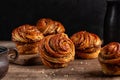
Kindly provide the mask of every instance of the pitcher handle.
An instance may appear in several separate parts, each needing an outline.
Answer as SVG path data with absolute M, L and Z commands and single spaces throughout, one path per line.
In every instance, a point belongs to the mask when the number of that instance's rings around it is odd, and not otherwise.
M 18 57 L 18 53 L 16 48 L 9 48 L 8 54 L 8 58 L 9 62 L 14 62 Z

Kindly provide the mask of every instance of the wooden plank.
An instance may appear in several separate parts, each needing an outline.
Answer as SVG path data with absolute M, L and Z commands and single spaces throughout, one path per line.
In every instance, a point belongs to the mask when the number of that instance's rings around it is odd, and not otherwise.
M 0 46 L 3 46 L 8 48 L 15 47 L 15 46 L 14 42 L 10 41 L 0 41 Z

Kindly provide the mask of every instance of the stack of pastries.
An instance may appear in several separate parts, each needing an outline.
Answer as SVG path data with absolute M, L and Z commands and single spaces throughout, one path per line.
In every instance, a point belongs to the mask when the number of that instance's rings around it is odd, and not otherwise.
M 52 20 L 53 19 L 43 18 L 39 20 L 38 21 L 36 25 L 37 26 L 32 26 L 27 24 L 25 25 L 20 26 L 16 28 L 12 31 L 12 41 L 14 41 L 16 45 L 17 50 L 20 55 L 26 54 L 27 55 L 35 54 L 39 53 L 41 55 L 38 57 L 42 58 L 39 60 L 42 60 L 43 64 L 49 67 L 54 68 L 59 68 L 64 67 L 68 65 L 70 61 L 74 60 L 75 53 L 75 49 L 74 44 L 67 35 L 67 34 L 63 33 L 65 32 L 65 28 L 64 27 L 60 22 Z
M 20 26 L 16 28 L 12 31 L 12 41 L 14 41 L 16 45 L 17 50 L 19 54 L 27 54 L 27 55 L 31 54 L 35 54 L 39 53 L 38 49 L 39 41 L 44 38 L 43 34 L 35 27 L 27 24 Z
M 53 19 L 47 18 L 41 18 L 41 19 L 37 21 L 36 27 L 41 31 L 39 32 L 42 32 L 44 36 L 51 35 L 51 34 L 64 33 L 65 32 L 65 28 L 64 27 L 60 22 L 52 20 Z
M 45 65 L 52 68 L 59 68 L 67 66 L 70 61 L 73 60 L 74 60 L 75 50 L 75 48 L 73 42 L 68 38 L 67 34 L 63 33 L 65 32 L 65 28 L 64 27 L 60 22 L 52 20 L 52 19 L 47 18 L 43 18 L 39 20 L 38 21 L 36 25 L 37 29 L 41 32 L 42 32 L 45 37 L 46 38 L 43 38 L 40 42 L 39 47 L 39 51 L 41 56 L 40 56 L 43 63 Z
M 82 31 L 78 32 L 72 35 L 70 38 L 73 42 L 75 45 L 76 58 L 81 58 L 88 59 L 97 58 L 101 48 L 102 41 L 101 40 L 96 34 L 90 33 L 86 31 Z
M 70 61 L 74 60 L 75 50 L 75 48 L 73 42 L 68 38 L 67 34 L 63 33 L 59 33 L 59 34 L 50 35 L 44 38 L 40 41 L 39 50 L 41 55 L 41 59 L 44 64 L 45 65 L 52 68 L 59 68 L 66 67 Z
M 120 43 L 116 42 L 112 42 L 106 45 L 102 48 L 100 53 L 98 57 L 98 59 L 101 65 L 103 73 L 107 75 L 120 75 Z

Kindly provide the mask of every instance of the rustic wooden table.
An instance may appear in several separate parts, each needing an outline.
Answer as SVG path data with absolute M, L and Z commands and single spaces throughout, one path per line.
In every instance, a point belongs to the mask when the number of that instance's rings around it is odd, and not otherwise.
M 9 69 L 7 75 L 1 80 L 120 80 L 120 76 L 115 76 L 109 77 L 111 76 L 106 76 L 101 72 L 101 68 L 97 59 L 85 60 L 76 59 L 70 63 L 68 67 L 64 68 L 56 69 L 51 69 L 47 67 L 46 67 L 43 65 L 27 66 L 23 66 L 12 64 L 9 65 Z M 13 42 L 9 41 L 0 41 L 0 46 L 4 46 L 9 48 L 11 47 L 15 47 L 15 44 Z

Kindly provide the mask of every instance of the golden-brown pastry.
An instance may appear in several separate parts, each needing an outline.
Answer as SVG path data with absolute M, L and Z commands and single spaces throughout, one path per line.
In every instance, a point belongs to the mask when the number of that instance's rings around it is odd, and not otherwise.
M 31 54 L 35 54 L 39 53 L 38 48 L 39 41 L 43 38 L 44 38 L 43 34 L 35 27 L 27 24 L 25 25 L 23 25 L 18 27 L 13 30 L 12 35 L 12 41 L 14 41 L 16 45 L 17 50 L 19 54 L 26 54 L 24 55 L 28 54 L 26 55 Z
M 19 54 L 25 54 L 26 55 L 35 54 L 39 53 L 38 47 L 39 43 L 39 42 L 30 43 L 26 43 L 14 42 L 16 43 L 16 47 Z
M 101 65 L 103 73 L 107 75 L 120 75 L 120 43 L 116 42 L 112 42 L 106 45 L 102 48 L 98 57 L 98 59 Z
M 72 35 L 70 39 L 72 40 L 75 45 L 75 47 L 76 51 L 75 49 L 76 54 L 75 52 L 76 56 L 75 54 L 76 58 L 81 58 L 88 59 L 97 58 L 100 51 L 102 42 L 99 37 L 95 34 L 84 31 L 79 31 L 81 32 L 78 32 Z
M 60 33 L 64 33 L 65 32 L 65 28 L 64 27 L 60 22 L 52 20 L 52 19 L 47 18 L 43 18 L 39 20 L 38 21 L 36 25 L 39 30 L 46 36 L 47 35 Z
M 26 24 L 27 25 L 23 25 L 16 28 L 12 31 L 12 41 L 19 42 L 27 43 L 36 42 L 40 40 L 44 37 L 43 35 L 36 27 Z
M 39 49 L 41 56 L 41 57 L 43 64 L 49 67 L 54 68 L 59 68 L 67 66 L 70 61 L 73 60 L 74 60 L 75 50 L 75 48 L 73 42 L 68 38 L 67 34 L 63 33 L 59 33 L 61 34 L 56 34 L 47 36 L 43 39 L 40 41 Z

